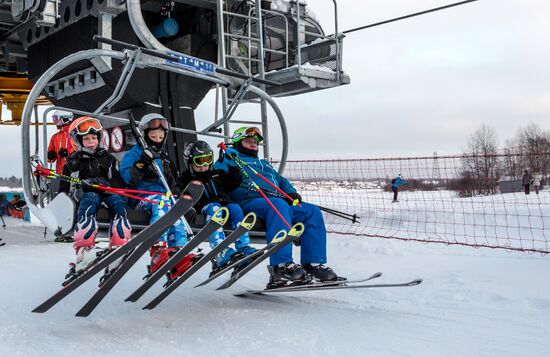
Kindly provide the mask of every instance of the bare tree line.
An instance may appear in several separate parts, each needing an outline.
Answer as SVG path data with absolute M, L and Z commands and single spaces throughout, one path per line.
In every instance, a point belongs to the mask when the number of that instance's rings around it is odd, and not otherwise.
M 499 179 L 506 177 L 510 180 L 519 180 L 526 169 L 530 174 L 537 174 L 543 177 L 548 175 L 550 167 L 550 130 L 544 130 L 536 124 L 531 123 L 519 129 L 515 137 L 506 140 L 504 149 L 500 150 L 498 138 L 495 129 L 483 123 L 469 138 L 464 152 L 463 167 L 461 178 L 464 195 L 487 194 L 494 194 L 496 190 Z

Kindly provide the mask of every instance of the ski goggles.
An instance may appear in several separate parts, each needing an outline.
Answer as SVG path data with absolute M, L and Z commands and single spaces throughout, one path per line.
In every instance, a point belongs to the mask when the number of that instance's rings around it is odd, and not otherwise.
M 255 127 L 250 127 L 248 128 L 247 128 L 241 132 L 236 134 L 232 138 L 234 142 L 238 142 L 246 138 L 255 137 L 257 141 L 258 142 L 262 141 L 263 137 L 259 128 Z
M 52 120 L 55 125 L 64 125 L 69 123 L 72 119 L 72 117 L 68 115 L 59 115 L 56 114 L 52 115 Z
M 100 132 L 103 128 L 99 120 L 95 118 L 90 117 L 83 120 L 76 124 L 75 129 L 77 135 L 86 135 L 90 133 L 96 133 Z
M 206 154 L 194 156 L 193 155 L 192 160 L 193 164 L 199 167 L 208 166 L 212 164 L 214 160 L 213 157 L 213 153 L 208 153 L 210 154 Z
M 160 128 L 162 128 L 166 130 L 169 130 L 170 126 L 167 120 L 163 119 L 152 119 L 152 120 L 148 122 L 148 129 L 152 130 L 156 130 Z

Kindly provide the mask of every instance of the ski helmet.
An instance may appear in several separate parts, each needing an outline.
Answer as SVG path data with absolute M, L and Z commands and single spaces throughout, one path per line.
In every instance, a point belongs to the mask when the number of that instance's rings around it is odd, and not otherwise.
M 145 140 L 148 146 L 156 148 L 160 152 L 163 148 L 166 142 L 167 136 L 165 135 L 163 142 L 158 143 L 151 140 L 148 135 L 150 130 L 164 129 L 165 134 L 169 133 L 170 125 L 168 120 L 161 115 L 156 113 L 149 113 L 142 117 L 139 124 L 139 128 L 142 132 Z
M 258 143 L 262 141 L 263 137 L 259 128 L 255 127 L 241 127 L 236 130 L 233 134 L 231 143 L 234 145 L 240 143 L 243 139 L 251 137 L 257 138 L 256 139 Z
M 71 123 L 74 118 L 74 117 L 73 113 L 65 111 L 59 110 L 55 110 L 52 114 L 52 119 L 54 123 L 57 127 L 61 127 Z
M 189 168 L 191 165 L 202 166 L 209 166 L 213 164 L 214 155 L 212 149 L 209 144 L 204 141 L 197 141 L 189 143 L 185 146 L 183 156 Z
M 98 147 L 103 148 L 102 141 L 102 130 L 103 128 L 99 119 L 88 116 L 84 116 L 76 119 L 71 124 L 69 128 L 69 134 L 71 138 L 73 145 L 77 151 L 87 151 L 87 149 L 83 146 L 82 139 L 84 135 L 91 134 L 96 134 L 98 137 Z

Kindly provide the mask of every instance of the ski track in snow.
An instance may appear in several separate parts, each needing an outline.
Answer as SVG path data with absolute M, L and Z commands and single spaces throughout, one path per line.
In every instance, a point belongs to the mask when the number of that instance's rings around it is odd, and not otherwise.
M 71 244 L 53 243 L 51 234 L 43 239 L 43 228 L 18 222 L 9 218 L 3 236 L 8 245 L 0 248 L 0 280 L 2 305 L 0 309 L 0 355 L 5 356 L 93 356 L 102 355 L 125 356 L 191 356 L 213 354 L 220 356 L 277 355 L 366 356 L 547 356 L 550 349 L 550 287 L 546 273 L 550 258 L 537 255 L 461 247 L 450 247 L 377 239 L 334 235 L 329 237 L 329 262 L 335 271 L 351 279 L 364 277 L 380 270 L 384 275 L 372 283 L 408 281 L 420 277 L 425 281 L 418 287 L 284 293 L 276 295 L 237 297 L 232 294 L 264 286 L 267 280 L 265 264 L 252 271 L 231 288 L 224 291 L 214 291 L 224 281 L 223 277 L 202 288 L 191 288 L 206 277 L 208 268 L 204 268 L 152 311 L 140 309 L 161 290 L 159 282 L 135 304 L 122 301 L 140 284 L 149 257 L 143 257 L 87 319 L 73 316 L 95 291 L 99 277 L 95 277 L 45 314 L 35 314 L 30 311 L 58 289 L 74 253 Z

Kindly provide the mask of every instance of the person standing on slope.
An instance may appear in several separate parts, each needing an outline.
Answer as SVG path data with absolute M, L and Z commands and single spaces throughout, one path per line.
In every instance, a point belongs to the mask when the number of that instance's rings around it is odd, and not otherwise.
M 522 178 L 522 184 L 524 188 L 524 193 L 527 195 L 531 194 L 530 193 L 530 186 L 532 182 L 533 179 L 531 175 L 528 171 L 529 170 L 525 170 L 523 175 Z
M 408 184 L 408 182 L 403 179 L 400 173 L 398 176 L 391 181 L 391 187 L 393 194 L 393 198 L 392 203 L 399 202 L 398 200 L 398 196 L 399 188 L 400 186 Z
M 318 206 L 303 202 L 301 196 L 287 179 L 279 174 L 267 161 L 258 158 L 258 145 L 263 139 L 260 130 L 255 127 L 241 127 L 234 132 L 231 143 L 234 148 L 228 148 L 225 155 L 215 164 L 214 168 L 228 172 L 231 166 L 237 166 L 236 161 L 245 163 L 240 168 L 243 172 L 242 181 L 239 187 L 230 192 L 230 197 L 242 206 L 244 213 L 253 212 L 266 223 L 266 237 L 268 244 L 281 229 L 288 231 L 288 227 L 267 202 L 254 187 L 251 177 L 255 175 L 248 165 L 259 172 L 300 204 L 294 205 L 274 192 L 269 199 L 289 224 L 302 222 L 305 227 L 301 240 L 301 265 L 294 263 L 292 255 L 292 244 L 288 244 L 277 252 L 270 256 L 270 277 L 268 288 L 280 287 L 289 284 L 307 282 L 308 274 L 321 281 L 336 281 L 338 277 L 331 268 L 324 265 L 327 261 L 326 246 L 326 230 L 323 217 Z M 273 191 L 272 187 L 259 179 L 256 183 L 265 192 Z

